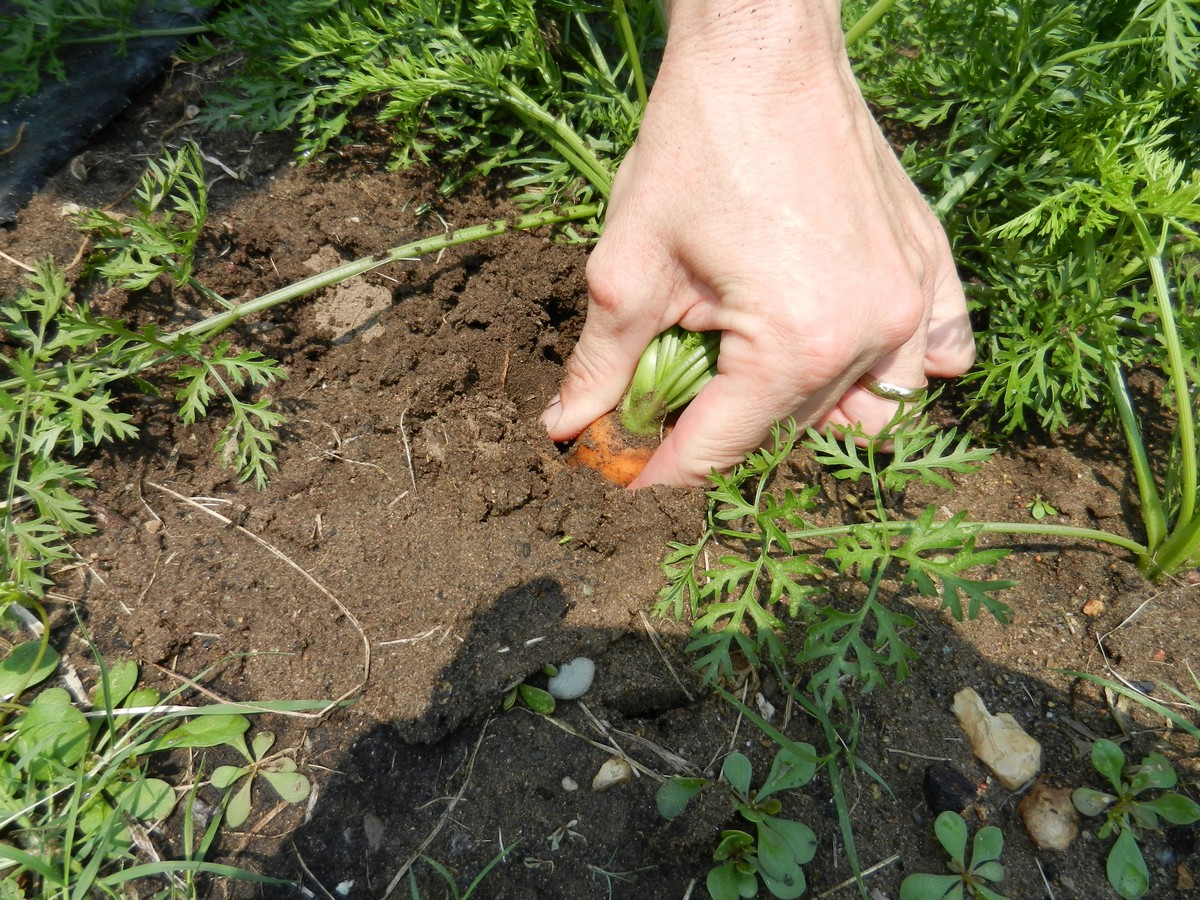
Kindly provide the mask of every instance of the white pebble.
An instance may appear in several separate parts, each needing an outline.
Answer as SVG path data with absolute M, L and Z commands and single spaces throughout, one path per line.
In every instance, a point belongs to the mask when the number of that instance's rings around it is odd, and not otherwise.
M 570 700 L 577 699 L 586 693 L 594 680 L 595 668 L 593 661 L 585 657 L 578 657 L 559 667 L 557 674 L 548 679 L 547 690 L 551 696 L 559 700 Z
M 629 782 L 632 777 L 632 769 L 627 761 L 619 757 L 614 756 L 609 758 L 600 768 L 593 780 L 592 786 L 594 791 L 602 792 L 616 785 Z

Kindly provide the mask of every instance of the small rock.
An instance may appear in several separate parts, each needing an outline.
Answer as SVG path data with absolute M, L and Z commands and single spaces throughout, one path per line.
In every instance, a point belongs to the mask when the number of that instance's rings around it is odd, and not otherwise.
M 1019 805 L 1019 810 L 1027 831 L 1038 848 L 1065 851 L 1078 834 L 1077 816 L 1069 789 L 1051 787 L 1040 779 L 1033 789 L 1024 797 Z
M 592 786 L 594 791 L 603 792 L 616 785 L 629 782 L 632 777 L 632 769 L 627 761 L 619 757 L 614 756 L 605 761 L 593 779 Z
M 1189 892 L 1194 890 L 1195 884 L 1194 879 L 1189 869 L 1186 864 L 1181 863 L 1176 867 L 1177 885 L 1177 889 L 1181 892 Z
M 549 678 L 546 691 L 559 700 L 570 700 L 577 699 L 585 694 L 594 680 L 595 668 L 593 661 L 585 657 L 578 657 L 560 666 L 556 675 Z
M 1015 791 L 1035 777 L 1041 769 L 1041 745 L 1023 730 L 1009 713 L 990 714 L 979 695 L 972 688 L 964 688 L 955 695 L 953 709 L 961 727 L 971 742 L 973 752 L 995 775 L 1008 790 Z
M 762 692 L 756 692 L 755 697 L 755 703 L 759 713 L 767 722 L 772 722 L 776 714 L 776 708 L 765 696 Z
M 561 785 L 564 791 L 571 792 L 578 790 L 579 785 L 575 780 L 568 776 L 566 776 L 561 780 Z
M 1106 606 L 1103 600 L 1099 598 L 1091 598 L 1084 603 L 1081 612 L 1085 615 L 1091 617 L 1096 617 L 1102 614 L 1105 610 Z
M 956 769 L 944 763 L 932 763 L 926 768 L 924 779 L 924 793 L 928 807 L 936 815 L 946 811 L 962 813 L 977 798 L 977 787 L 974 782 Z
M 384 833 L 384 824 L 378 816 L 368 811 L 363 817 L 363 829 L 369 849 L 373 851 L 378 849 L 381 845 Z

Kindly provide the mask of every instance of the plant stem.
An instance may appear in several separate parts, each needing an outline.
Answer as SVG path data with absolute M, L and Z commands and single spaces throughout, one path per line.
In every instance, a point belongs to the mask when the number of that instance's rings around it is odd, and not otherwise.
M 878 0 L 860 17 L 858 21 L 845 32 L 845 44 L 849 49 L 868 32 L 895 4 L 896 0 Z
M 587 204 L 519 216 L 515 219 L 500 219 L 395 247 L 381 254 L 352 261 L 271 292 L 164 336 L 166 343 L 183 335 L 196 335 L 208 338 L 246 317 L 266 310 L 301 296 L 333 285 L 393 262 L 410 261 L 430 253 L 510 232 L 525 230 L 593 217 L 600 214 L 603 204 Z
M 639 52 L 635 41 L 624 0 L 614 0 L 618 29 L 618 36 L 628 58 L 633 75 L 639 102 L 639 115 L 644 111 L 648 101 L 648 94 Z
M 607 198 L 611 190 L 612 174 L 584 142 L 580 136 L 560 119 L 556 118 L 531 98 L 515 84 L 506 80 L 504 84 L 504 102 L 510 110 L 562 154 L 565 160 L 589 181 L 602 197 Z
M 1142 217 L 1134 215 L 1133 223 L 1146 249 L 1150 274 L 1159 310 L 1159 321 L 1167 351 L 1169 368 L 1167 373 L 1175 399 L 1180 460 L 1180 507 L 1175 518 L 1176 523 L 1190 522 L 1195 515 L 1197 480 L 1197 460 L 1196 433 L 1192 410 L 1192 401 L 1182 349 L 1163 260 L 1163 250 L 1169 230 L 1165 224 L 1158 242 L 1153 241 Z
M 604 205 L 595 203 L 523 215 L 513 219 L 501 219 L 398 246 L 381 254 L 352 261 L 237 305 L 185 327 L 163 335 L 160 340 L 124 348 L 123 357 L 133 357 L 159 346 L 172 347 L 185 337 L 194 336 L 207 340 L 241 320 L 393 262 L 412 260 L 429 253 L 507 233 L 591 218 L 599 215 Z M 113 372 L 114 379 L 138 373 L 152 367 L 161 361 L 160 357 L 148 356 L 142 360 Z M 19 378 L 11 378 L 0 383 L 0 391 L 18 390 L 25 383 Z M 102 350 L 88 359 L 74 361 L 72 365 L 102 364 L 105 355 Z M 69 366 L 57 366 L 44 370 L 46 376 L 67 373 Z
M 647 346 L 640 357 L 632 379 L 620 405 L 621 427 L 633 434 L 651 437 L 660 433 L 665 415 L 689 403 L 711 379 L 715 372 L 720 338 L 717 332 L 692 332 L 673 326 L 655 337 Z
M 1036 537 L 1070 538 L 1095 542 L 1116 546 L 1129 551 L 1141 560 L 1148 554 L 1148 548 L 1144 545 L 1126 537 L 1102 530 L 1066 525 L 1044 524 L 1027 524 L 1000 522 L 969 523 L 982 534 L 1006 534 Z M 839 536 L 863 529 L 890 536 L 899 536 L 911 532 L 913 523 L 901 521 L 873 522 L 799 530 L 785 533 L 787 540 L 799 542 Z M 758 540 L 762 537 L 758 533 L 742 532 L 731 529 L 721 528 L 716 531 L 721 537 L 737 540 Z
M 115 33 L 82 37 L 72 37 L 60 39 L 60 44 L 67 46 L 117 42 L 122 43 L 127 41 L 163 37 L 182 37 L 208 33 L 212 29 L 206 25 L 195 25 L 156 29 L 144 29 L 131 32 L 127 34 Z
M 1119 363 L 1108 349 L 1107 341 L 1101 340 L 1103 352 L 1103 365 L 1126 440 L 1128 450 L 1138 489 L 1141 515 L 1146 532 L 1147 552 L 1153 553 L 1165 540 L 1167 533 L 1167 522 L 1162 500 L 1158 493 L 1137 418 L 1124 376 Z

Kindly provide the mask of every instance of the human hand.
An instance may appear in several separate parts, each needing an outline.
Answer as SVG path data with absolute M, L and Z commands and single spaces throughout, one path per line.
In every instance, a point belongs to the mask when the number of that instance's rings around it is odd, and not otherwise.
M 658 483 L 701 484 L 712 469 L 727 470 L 765 441 L 774 422 L 791 416 L 819 427 L 861 425 L 868 433 L 881 430 L 895 414 L 896 402 L 875 396 L 855 383 L 866 372 L 883 382 L 920 388 L 928 377 L 961 375 L 973 361 L 974 349 L 962 291 L 942 227 L 903 170 L 863 101 L 844 53 L 836 11 L 817 1 L 718 7 L 692 0 L 672 16 L 670 38 L 636 144 L 619 168 L 607 211 L 604 234 L 588 261 L 589 310 L 580 340 L 570 360 L 560 394 L 543 415 L 552 440 L 567 440 L 617 404 L 648 341 L 669 326 L 722 332 L 718 373 L 682 414 L 632 488 Z

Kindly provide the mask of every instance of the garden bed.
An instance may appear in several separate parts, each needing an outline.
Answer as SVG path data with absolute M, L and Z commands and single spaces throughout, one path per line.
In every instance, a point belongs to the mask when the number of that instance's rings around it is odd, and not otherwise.
M 85 498 L 100 529 L 73 544 L 79 563 L 59 571 L 51 604 L 58 636 L 85 682 L 96 676 L 74 615 L 109 660 L 131 655 L 162 685 L 197 676 L 204 689 L 227 699 L 353 699 L 322 717 L 270 720 L 316 786 L 308 807 L 278 805 L 261 786 L 254 815 L 240 832 L 224 831 L 212 858 L 300 881 L 313 896 L 382 897 L 410 860 L 423 853 L 455 872 L 463 888 L 506 848 L 475 894 L 494 898 L 700 897 L 720 828 L 732 825 L 731 807 L 715 794 L 670 823 L 655 811 L 656 774 L 715 773 L 724 754 L 739 748 L 765 769 L 775 745 L 693 675 L 684 625 L 651 615 L 668 541 L 695 541 L 704 521 L 703 493 L 659 488 L 631 494 L 568 466 L 537 421 L 584 321 L 586 248 L 536 233 L 512 234 L 384 268 L 237 326 L 236 342 L 282 361 L 289 380 L 269 391 L 286 418 L 277 473 L 263 491 L 238 481 L 213 453 L 217 427 L 180 425 L 169 402 L 131 393 L 123 402 L 143 430 L 137 443 L 106 446 L 89 467 L 98 487 Z M 870 889 L 894 898 L 904 874 L 942 870 L 924 785 L 927 767 L 943 761 L 979 785 L 967 823 L 999 825 L 1005 836 L 1003 894 L 1013 897 L 1111 897 L 1094 819 L 1068 852 L 1036 851 L 1021 827 L 1016 800 L 974 760 L 949 707 L 957 689 L 974 686 L 993 711 L 1009 711 L 1044 747 L 1043 773 L 1057 785 L 1095 783 L 1088 759 L 1092 736 L 1119 737 L 1118 720 L 1095 687 L 1055 672 L 1063 668 L 1186 687 L 1200 634 L 1193 581 L 1145 582 L 1127 558 L 1093 546 L 1037 544 L 1002 561 L 993 575 L 1018 583 L 1004 595 L 1016 622 L 954 622 L 911 588 L 886 582 L 887 603 L 917 620 L 907 640 L 919 654 L 908 680 L 865 696 L 858 753 L 890 785 L 891 796 L 863 773 L 846 781 L 858 853 Z M 512 215 L 503 192 L 484 182 L 448 201 L 437 192 L 438 172 L 388 172 L 386 139 L 364 121 L 361 140 L 297 168 L 287 139 L 204 130 L 187 122 L 186 107 L 203 101 L 206 69 L 178 69 L 88 147 L 86 163 L 59 174 L 0 236 L 0 250 L 16 261 L 75 259 L 81 240 L 64 208 L 119 206 L 157 146 L 191 138 L 212 158 L 209 226 L 197 257 L 197 276 L 228 299 L 253 297 L 337 264 L 444 231 Z M 1121 530 L 1131 483 L 1110 442 L 1088 431 L 1016 442 L 950 493 L 913 492 L 903 503 L 914 514 L 930 501 L 988 520 L 1022 520 L 1042 497 L 1062 522 Z M 823 778 L 784 799 L 784 814 L 807 823 L 819 837 L 807 896 L 855 896 L 828 787 Z M 596 660 L 597 682 L 581 701 L 560 702 L 553 721 L 500 705 L 512 685 L 581 654 Z M 1194 825 L 1150 837 L 1145 845 L 1156 897 L 1187 896 L 1200 863 Z M 1192 782 L 1196 747 L 1135 708 L 1129 754 L 1163 748 Z M 170 322 L 184 307 L 159 284 L 149 291 L 89 298 L 103 312 Z M 821 745 L 817 726 L 788 706 L 772 675 L 760 685 L 787 736 Z M 592 790 L 592 776 L 618 748 L 649 771 L 601 793 Z M 801 450 L 778 472 L 779 487 L 827 478 Z M 857 516 L 844 485 L 828 485 L 831 499 L 818 513 L 832 524 Z M 443 894 L 442 877 L 420 860 L 412 868 L 425 897 Z M 264 889 L 221 880 L 208 882 L 210 896 L 247 896 Z M 155 840 L 164 857 L 178 851 L 178 815 Z M 16 266 L 0 261 L 0 286 L 9 297 L 21 281 Z M 759 685 L 748 675 L 728 687 L 751 698 Z M 860 589 L 849 582 L 830 586 L 834 598 Z

